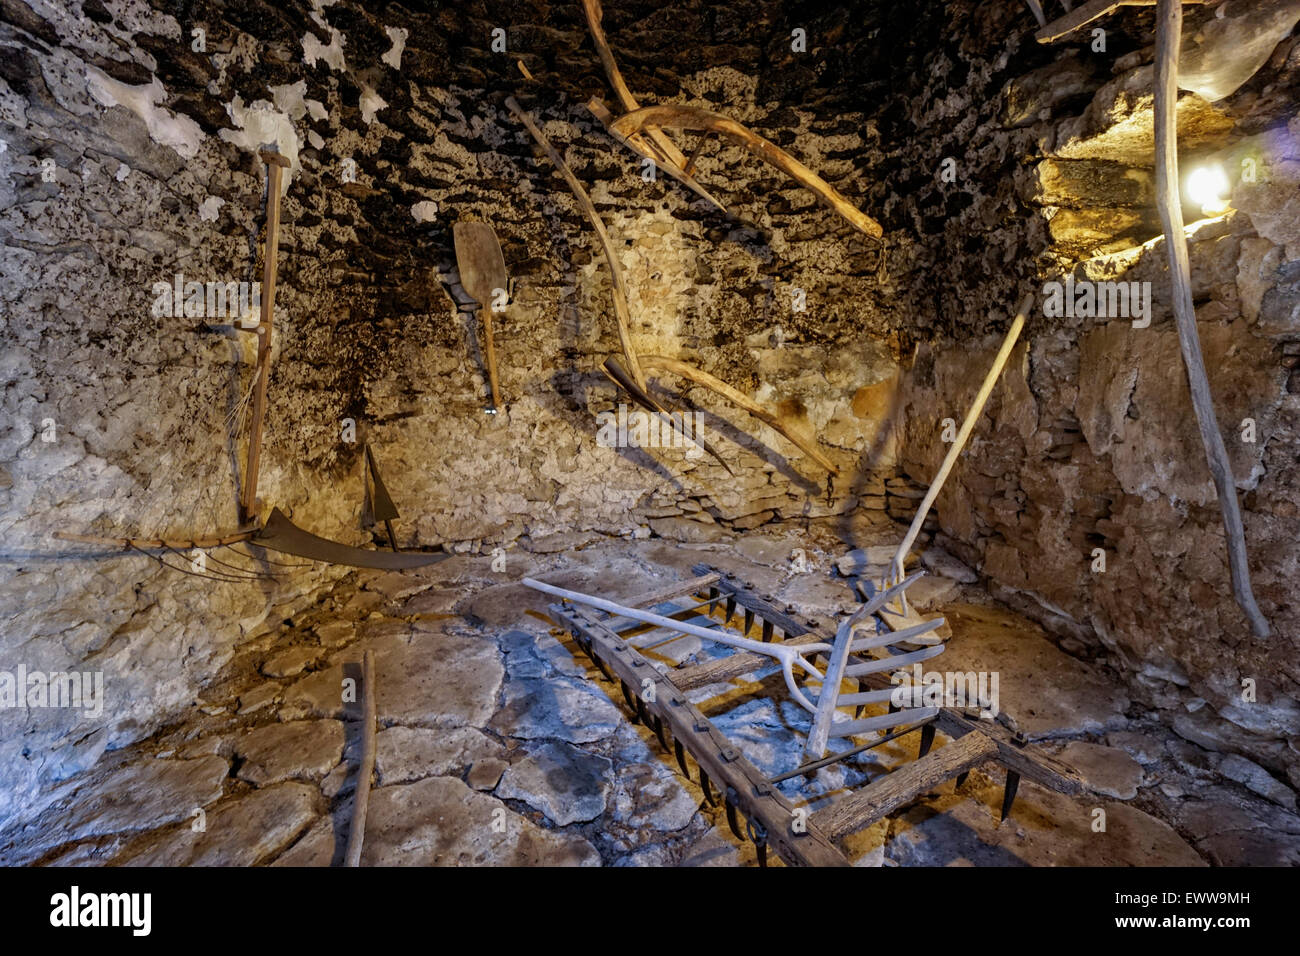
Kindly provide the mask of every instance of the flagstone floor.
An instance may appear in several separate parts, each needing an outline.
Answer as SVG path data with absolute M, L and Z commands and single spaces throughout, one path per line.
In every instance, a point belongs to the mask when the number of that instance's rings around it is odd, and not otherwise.
M 696 561 L 733 572 L 803 613 L 830 619 L 857 603 L 849 581 L 835 572 L 836 544 L 802 533 L 693 544 L 574 535 L 507 554 L 504 569 L 490 557 L 457 557 L 417 573 L 358 572 L 340 581 L 320 603 L 246 645 L 182 721 L 136 745 L 104 756 L 96 767 L 45 792 L 35 818 L 0 835 L 0 863 L 337 866 L 346 843 L 359 751 L 358 707 L 343 702 L 341 689 L 367 649 L 375 652 L 379 724 L 376 777 L 365 835 L 363 865 L 755 865 L 753 847 L 733 840 L 724 820 L 646 729 L 629 721 L 618 692 L 544 616 L 548 599 L 518 583 L 528 574 L 618 600 L 689 574 Z M 974 772 L 959 792 L 948 782 L 917 803 L 849 839 L 847 849 L 858 865 L 1170 865 L 1300 864 L 1300 818 L 1268 781 L 1146 719 L 1104 669 L 1065 654 L 1029 622 L 992 601 L 952 557 L 930 550 L 921 609 L 946 614 L 953 632 L 941 669 L 999 671 L 1001 707 L 1037 745 L 1079 768 L 1097 793 L 1069 799 L 1023 782 L 1012 818 L 998 824 L 1002 771 Z M 771 684 L 741 683 L 716 697 L 705 710 L 759 768 L 775 774 L 799 763 L 801 710 L 764 696 Z M 817 803 L 917 755 L 915 735 L 818 773 L 801 791 Z M 706 642 L 687 637 L 661 649 L 667 660 L 715 654 Z

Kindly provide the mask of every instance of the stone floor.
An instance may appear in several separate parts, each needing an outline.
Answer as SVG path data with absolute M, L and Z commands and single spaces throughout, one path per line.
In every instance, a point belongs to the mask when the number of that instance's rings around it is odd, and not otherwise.
M 804 613 L 829 619 L 857 603 L 847 574 L 878 571 L 898 530 L 885 528 L 878 546 L 846 556 L 829 527 L 692 543 L 575 534 L 534 542 L 494 563 L 493 557 L 458 556 L 419 573 L 352 573 L 314 606 L 246 646 L 182 721 L 138 745 L 105 755 L 96 767 L 45 792 L 34 820 L 0 834 L 0 863 L 321 866 L 340 863 L 347 835 L 359 748 L 357 706 L 342 703 L 343 680 L 358 676 L 362 651 L 374 650 L 380 730 L 363 865 L 755 865 L 753 847 L 733 840 L 723 820 L 645 729 L 629 722 L 618 693 L 544 617 L 547 599 L 518 583 L 527 574 L 621 598 L 685 575 L 699 560 L 733 572 Z M 922 610 L 944 612 L 952 630 L 942 669 L 999 671 L 1001 706 L 1033 741 L 1077 768 L 1097 792 L 1071 799 L 1024 782 L 1011 819 L 997 823 L 1002 771 L 975 772 L 958 792 L 949 781 L 909 808 L 848 839 L 847 850 L 858 865 L 1220 865 L 1300 863 L 1300 821 L 1292 794 L 1251 763 L 1205 750 L 1143 715 L 1104 672 L 1061 651 L 1030 623 L 993 602 L 955 559 L 931 547 L 921 557 L 932 573 L 915 592 Z M 766 695 L 774 685 L 760 675 L 736 685 L 701 689 L 694 697 L 760 769 L 775 774 L 798 763 L 800 710 Z M 781 789 L 813 807 L 917 754 L 913 736 Z M 718 654 L 718 650 L 688 637 L 659 650 L 665 662 Z

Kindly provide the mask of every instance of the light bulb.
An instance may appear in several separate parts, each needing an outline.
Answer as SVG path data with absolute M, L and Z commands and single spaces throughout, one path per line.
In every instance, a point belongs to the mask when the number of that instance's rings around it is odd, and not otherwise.
M 1205 216 L 1217 216 L 1226 212 L 1229 207 L 1228 195 L 1231 188 L 1228 178 L 1221 165 L 1216 163 L 1196 168 L 1191 173 L 1186 180 L 1186 190 L 1188 198 L 1202 209 Z

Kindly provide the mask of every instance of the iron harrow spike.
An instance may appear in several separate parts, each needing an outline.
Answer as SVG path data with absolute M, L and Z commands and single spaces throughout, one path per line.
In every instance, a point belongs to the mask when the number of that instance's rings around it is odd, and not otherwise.
M 639 722 L 639 717 L 637 705 L 640 701 L 635 701 L 627 684 L 620 679 L 619 683 L 623 697 L 628 708 L 633 712 L 630 718 L 631 722 L 635 724 Z
M 955 785 L 955 789 L 960 789 L 969 777 L 969 771 L 964 771 L 956 777 Z
M 662 719 L 657 715 L 651 715 L 650 718 L 652 722 L 652 728 L 662 747 L 666 751 L 670 748 L 666 739 Z
M 712 791 L 709 779 L 702 765 L 700 771 L 700 781 L 701 787 L 706 803 L 711 807 L 716 806 L 716 798 Z
M 690 781 L 690 772 L 685 757 L 684 748 L 679 738 L 674 737 L 673 744 L 674 753 L 678 763 L 686 779 Z
M 1001 811 L 1001 821 L 1005 821 L 1008 817 L 1011 811 L 1017 792 L 1020 781 L 1020 773 L 1013 771 L 1007 770 L 1003 801 Z
M 924 757 L 929 751 L 934 741 L 936 733 L 935 723 L 931 722 L 923 726 L 921 732 L 919 752 L 918 759 Z
M 652 729 L 650 716 L 646 709 L 644 701 L 637 695 L 635 698 L 635 708 L 638 716 L 644 726 Z
M 767 830 L 760 824 L 756 824 L 746 817 L 746 831 L 749 839 L 755 846 L 759 868 L 767 868 Z

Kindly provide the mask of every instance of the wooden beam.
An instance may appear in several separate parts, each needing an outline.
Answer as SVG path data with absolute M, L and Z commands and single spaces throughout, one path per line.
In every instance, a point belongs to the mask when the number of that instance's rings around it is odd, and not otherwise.
M 889 773 L 869 785 L 842 798 L 807 818 L 809 825 L 817 827 L 832 840 L 840 839 L 875 822 L 946 780 L 997 758 L 999 750 L 992 740 L 981 734 L 969 734 L 956 741 L 931 752 L 924 757 Z
M 680 105 L 660 105 L 641 108 L 619 117 L 612 127 L 623 135 L 630 137 L 650 127 L 661 127 L 715 133 L 742 147 L 767 163 L 782 171 L 809 190 L 856 229 L 873 238 L 881 238 L 883 230 L 879 223 L 859 210 L 812 170 L 777 146 L 732 119 L 704 109 Z
M 583 212 L 595 231 L 611 273 L 612 296 L 621 348 L 631 377 L 643 391 L 646 387 L 644 374 L 631 342 L 630 329 L 631 320 L 626 293 L 626 286 L 620 265 L 605 227 L 589 196 L 563 158 L 531 118 L 520 106 L 514 97 L 506 98 L 506 105 L 543 149 L 564 178 Z
M 1177 148 L 1177 77 L 1181 42 L 1182 12 L 1180 0 L 1158 0 L 1155 89 L 1155 121 L 1157 200 L 1168 249 L 1174 315 L 1192 403 L 1223 517 L 1233 593 L 1255 636 L 1268 638 L 1271 628 L 1256 603 L 1252 588 L 1243 527 L 1231 465 L 1217 421 L 1200 342 L 1192 293 L 1189 254 L 1182 217 Z

